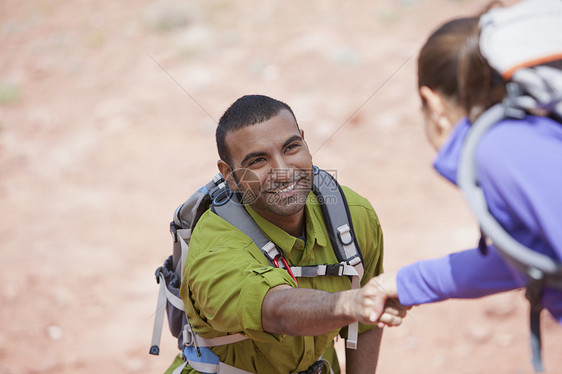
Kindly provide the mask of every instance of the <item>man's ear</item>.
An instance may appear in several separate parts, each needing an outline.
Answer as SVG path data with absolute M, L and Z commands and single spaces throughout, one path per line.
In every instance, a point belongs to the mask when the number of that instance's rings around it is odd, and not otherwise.
M 227 184 L 232 191 L 237 191 L 237 186 L 234 179 L 233 172 L 230 166 L 224 161 L 219 159 L 217 162 L 217 165 L 220 172 L 223 176 Z
M 304 136 L 304 130 L 300 129 L 301 136 L 305 145 L 308 150 L 309 148 Z

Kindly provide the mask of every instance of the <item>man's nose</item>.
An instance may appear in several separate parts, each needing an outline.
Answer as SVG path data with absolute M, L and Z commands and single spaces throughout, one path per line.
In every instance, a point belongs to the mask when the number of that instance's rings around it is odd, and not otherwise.
M 280 182 L 285 182 L 291 180 L 292 169 L 291 167 L 282 156 L 273 159 L 271 164 L 270 175 L 271 181 Z
M 291 169 L 289 164 L 288 164 L 283 156 L 278 156 L 273 159 L 272 162 L 271 166 L 274 171 L 280 171 L 284 170 L 286 171 Z

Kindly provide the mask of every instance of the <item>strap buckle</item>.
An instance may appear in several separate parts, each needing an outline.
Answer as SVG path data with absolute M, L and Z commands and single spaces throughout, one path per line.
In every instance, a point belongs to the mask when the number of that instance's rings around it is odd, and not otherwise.
M 312 365 L 305 371 L 303 371 L 296 374 L 321 374 L 324 366 L 324 362 L 323 360 L 319 360 Z
M 194 346 L 196 349 L 196 353 L 198 357 L 201 357 L 201 353 L 199 347 L 197 343 L 197 340 L 189 322 L 184 325 L 183 332 L 183 338 L 184 346 Z
M 276 259 L 280 255 L 278 250 L 276 246 L 272 241 L 268 241 L 261 249 L 261 250 L 268 259 L 270 261 L 275 261 L 275 257 Z
M 354 240 L 352 232 L 348 224 L 345 224 L 337 228 L 337 234 L 338 238 L 343 245 L 346 246 L 352 244 Z
M 326 267 L 326 275 L 331 276 L 342 276 L 344 272 L 345 265 L 341 263 L 337 263 L 339 264 L 329 264 L 325 265 Z

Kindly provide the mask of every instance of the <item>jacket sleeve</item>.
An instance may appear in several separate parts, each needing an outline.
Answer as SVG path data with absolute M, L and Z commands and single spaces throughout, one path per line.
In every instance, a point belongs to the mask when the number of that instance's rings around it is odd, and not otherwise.
M 497 251 L 493 246 L 489 246 L 487 255 L 483 255 L 477 248 L 450 254 L 441 258 L 420 261 L 404 267 L 397 273 L 397 286 L 399 299 L 402 304 L 408 306 L 441 301 L 451 298 L 475 298 L 513 289 L 524 286 L 524 280 L 502 259 Z

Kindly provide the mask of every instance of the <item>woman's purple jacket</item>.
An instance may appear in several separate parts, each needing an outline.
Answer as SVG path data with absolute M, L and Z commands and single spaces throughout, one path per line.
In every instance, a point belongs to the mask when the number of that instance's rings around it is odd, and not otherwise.
M 479 184 L 483 190 L 490 212 L 511 236 L 524 245 L 559 261 L 562 259 L 562 124 L 545 117 L 528 116 L 521 120 L 509 119 L 499 122 L 486 132 L 476 150 L 476 158 Z M 483 255 L 477 248 L 451 254 L 441 258 L 421 261 L 402 268 L 397 275 L 398 296 L 401 303 L 408 306 L 445 300 L 451 298 L 474 298 L 527 286 L 525 276 L 505 261 L 493 246 L 489 246 L 487 255 Z M 470 127 L 469 122 L 464 118 L 455 127 L 446 142 L 441 148 L 434 163 L 435 169 L 448 180 L 456 184 L 459 159 L 463 143 Z M 562 291 L 545 289 L 542 302 L 558 322 L 562 324 Z

